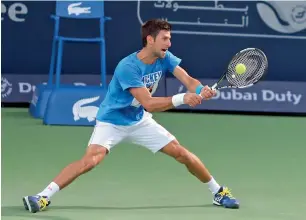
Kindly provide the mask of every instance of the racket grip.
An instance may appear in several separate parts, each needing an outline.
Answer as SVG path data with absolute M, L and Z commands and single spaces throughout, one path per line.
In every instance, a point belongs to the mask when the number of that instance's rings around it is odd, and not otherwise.
M 211 88 L 212 90 L 216 90 L 217 84 L 216 82 Z

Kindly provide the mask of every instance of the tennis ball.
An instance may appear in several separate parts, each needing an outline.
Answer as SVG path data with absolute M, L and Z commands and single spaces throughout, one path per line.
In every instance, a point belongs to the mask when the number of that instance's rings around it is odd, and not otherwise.
M 240 63 L 236 65 L 235 70 L 237 74 L 244 74 L 246 70 L 246 66 L 244 64 Z

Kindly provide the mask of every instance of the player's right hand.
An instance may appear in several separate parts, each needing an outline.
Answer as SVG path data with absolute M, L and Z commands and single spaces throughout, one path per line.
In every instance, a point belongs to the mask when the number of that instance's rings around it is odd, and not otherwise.
M 195 93 L 186 93 L 184 96 L 184 103 L 190 105 L 188 106 L 195 107 L 197 105 L 201 104 L 202 98 L 201 96 Z

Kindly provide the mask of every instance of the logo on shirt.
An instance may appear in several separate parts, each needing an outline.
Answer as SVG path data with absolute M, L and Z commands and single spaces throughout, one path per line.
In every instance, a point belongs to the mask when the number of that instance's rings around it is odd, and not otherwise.
M 162 75 L 162 71 L 158 71 L 156 72 L 150 73 L 142 77 L 142 80 L 144 84 L 151 94 L 152 95 L 154 94 L 158 86 L 159 80 L 161 79 Z M 138 107 L 141 105 L 138 100 L 134 98 L 131 104 L 131 106 Z
M 142 79 L 146 87 L 149 88 L 155 84 L 157 81 L 157 84 L 160 79 L 162 75 L 162 71 L 156 71 L 158 72 L 150 73 L 148 74 L 143 76 Z
M 147 75 L 143 76 L 143 78 L 142 78 L 145 85 L 148 89 L 152 96 L 154 94 L 158 86 L 159 80 L 161 79 L 162 75 L 162 71 L 156 71 L 158 72 L 151 73 Z

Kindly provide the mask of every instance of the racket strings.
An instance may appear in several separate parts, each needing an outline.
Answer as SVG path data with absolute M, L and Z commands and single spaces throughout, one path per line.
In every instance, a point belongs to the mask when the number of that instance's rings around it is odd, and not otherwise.
M 267 61 L 265 56 L 261 51 L 255 50 L 247 50 L 243 52 L 242 52 L 235 57 L 233 59 L 229 65 L 228 70 L 226 77 L 229 83 L 235 86 L 240 87 L 248 86 L 249 85 L 257 82 L 263 75 L 267 66 Z M 235 70 L 236 65 L 238 64 L 241 63 L 245 65 L 246 67 L 246 72 L 242 74 L 237 74 Z

